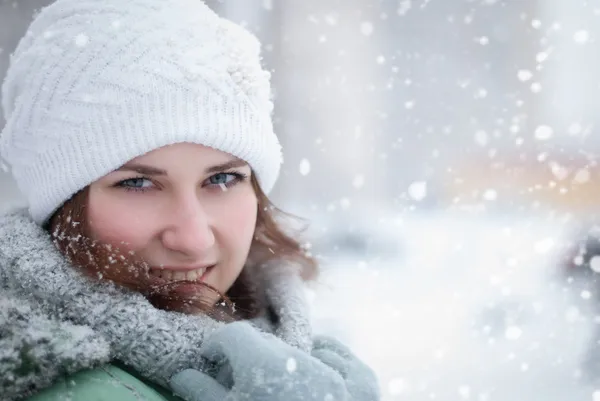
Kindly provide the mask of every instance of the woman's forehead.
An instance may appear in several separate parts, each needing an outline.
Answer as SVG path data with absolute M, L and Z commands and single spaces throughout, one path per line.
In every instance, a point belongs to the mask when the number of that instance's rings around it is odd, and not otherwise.
M 228 153 L 203 145 L 184 142 L 161 147 L 130 160 L 124 165 L 133 164 L 142 164 L 161 165 L 165 168 L 169 165 L 173 165 L 184 164 L 189 166 L 202 167 L 208 167 L 219 164 L 230 163 L 240 166 L 247 164 L 240 159 Z

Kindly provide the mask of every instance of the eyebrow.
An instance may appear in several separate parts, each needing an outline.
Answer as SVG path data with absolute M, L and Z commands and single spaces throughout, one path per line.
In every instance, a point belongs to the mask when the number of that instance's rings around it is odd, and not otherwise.
M 133 171 L 143 175 L 154 176 L 168 175 L 166 170 L 147 165 L 136 163 L 127 163 L 114 171 Z M 224 163 L 212 166 L 205 169 L 205 174 L 222 172 L 222 171 L 234 168 L 246 166 L 248 164 L 241 159 L 235 158 Z

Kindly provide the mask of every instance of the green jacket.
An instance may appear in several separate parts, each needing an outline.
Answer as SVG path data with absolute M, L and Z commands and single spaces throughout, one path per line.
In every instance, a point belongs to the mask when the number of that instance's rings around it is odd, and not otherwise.
M 81 371 L 67 377 L 61 378 L 50 387 L 28 398 L 27 401 L 63 401 L 67 399 L 74 401 L 151 401 L 182 401 L 179 397 L 172 395 L 170 391 L 146 381 L 134 372 L 117 363 L 100 366 L 92 370 Z

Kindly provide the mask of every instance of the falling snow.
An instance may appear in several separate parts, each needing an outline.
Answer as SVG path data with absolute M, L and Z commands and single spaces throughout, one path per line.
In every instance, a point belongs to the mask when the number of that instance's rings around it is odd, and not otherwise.
M 497 190 L 489 189 L 485 191 L 483 195 L 483 199 L 489 201 L 493 201 L 497 199 L 498 195 L 496 191 Z
M 569 172 L 567 168 L 556 162 L 550 162 L 549 165 L 551 171 L 553 175 L 557 180 L 561 181 L 565 179 L 569 174 Z
M 505 332 L 505 337 L 509 340 L 515 340 L 519 339 L 522 335 L 522 331 L 521 328 L 514 326 L 510 327 L 508 327 Z
M 591 269 L 592 270 L 596 273 L 600 273 L 600 256 L 593 256 L 590 260 L 589 264 Z
M 549 55 L 547 52 L 543 52 L 543 51 L 536 54 L 536 62 L 541 63 L 548 59 Z
M 299 166 L 299 171 L 301 175 L 305 176 L 309 174 L 311 169 L 311 167 L 310 162 L 306 159 L 302 159 Z
M 288 373 L 292 373 L 296 371 L 297 367 L 297 363 L 296 359 L 291 357 L 290 359 L 289 357 L 286 363 L 286 369 Z
M 75 38 L 75 42 L 76 46 L 81 47 L 82 47 L 86 46 L 89 42 L 89 38 L 86 34 L 80 33 L 82 34 L 78 34 Z
M 575 32 L 573 36 L 573 40 L 578 44 L 584 44 L 588 42 L 590 37 L 589 32 L 585 30 L 580 30 L 576 32 Z
M 541 92 L 542 88 L 542 87 L 541 83 L 537 82 L 535 82 L 531 84 L 530 88 L 533 93 L 537 93 Z
M 488 143 L 488 136 L 486 132 L 482 130 L 480 130 L 475 133 L 475 142 L 479 145 L 483 147 L 487 145 Z
M 577 171 L 574 177 L 573 181 L 578 184 L 584 184 L 590 181 L 591 175 L 589 170 L 587 169 L 579 169 L 581 170 Z
M 549 140 L 547 139 L 553 138 L 552 137 L 554 133 L 553 129 L 550 126 L 546 125 L 540 125 L 535 129 L 535 133 L 534 134 L 536 139 L 542 141 Z
M 412 1 L 410 0 L 401 0 L 397 9 L 397 14 L 401 16 L 403 16 L 407 14 L 411 8 L 412 6 Z
M 365 178 L 364 175 L 360 174 L 359 174 L 355 176 L 352 183 L 353 187 L 359 189 L 363 187 L 365 182 Z
M 360 24 L 360 31 L 363 35 L 368 36 L 370 36 L 373 32 L 373 25 L 372 23 L 368 21 L 365 21 Z
M 350 208 L 351 206 L 351 201 L 349 198 L 345 197 L 341 199 L 340 200 L 340 208 L 341 206 L 342 210 L 346 210 Z
M 531 71 L 527 70 L 519 70 L 517 74 L 518 79 L 523 82 L 528 81 L 533 77 L 533 75 Z
M 567 131 L 569 134 L 570 135 L 578 135 L 582 132 L 583 128 L 582 128 L 581 124 L 577 123 L 574 123 L 570 124 L 567 130 Z
M 419 201 L 423 200 L 426 197 L 427 193 L 427 183 L 422 181 L 418 181 L 420 182 L 415 182 L 410 185 L 408 189 L 408 193 L 410 197 L 414 200 Z

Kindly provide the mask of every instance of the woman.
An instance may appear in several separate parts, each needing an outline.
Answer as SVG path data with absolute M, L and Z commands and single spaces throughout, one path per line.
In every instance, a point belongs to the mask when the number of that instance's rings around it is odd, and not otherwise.
M 58 0 L 37 15 L 12 57 L 1 95 L 7 122 L 0 138 L 0 151 L 28 202 L 29 210 L 12 212 L 0 218 L 0 391 L 4 400 L 240 400 L 378 400 L 377 382 L 371 370 L 334 339 L 311 336 L 302 281 L 316 276 L 316 264 L 292 237 L 284 232 L 266 195 L 277 179 L 281 161 L 280 147 L 272 127 L 269 75 L 260 66 L 258 41 L 245 30 L 218 17 L 199 0 Z

